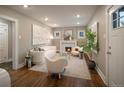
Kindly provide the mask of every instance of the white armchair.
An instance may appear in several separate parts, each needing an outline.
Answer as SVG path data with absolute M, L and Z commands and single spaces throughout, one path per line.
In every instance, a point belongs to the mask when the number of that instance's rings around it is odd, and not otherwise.
M 59 74 L 59 78 L 61 78 L 61 75 L 64 70 L 65 66 L 67 65 L 67 61 L 66 57 L 62 56 L 57 56 L 55 52 L 52 50 L 47 51 L 45 53 L 45 57 L 47 65 L 48 72 L 51 73 L 55 73 Z
M 11 87 L 11 80 L 9 74 L 6 70 L 0 68 L 0 87 Z

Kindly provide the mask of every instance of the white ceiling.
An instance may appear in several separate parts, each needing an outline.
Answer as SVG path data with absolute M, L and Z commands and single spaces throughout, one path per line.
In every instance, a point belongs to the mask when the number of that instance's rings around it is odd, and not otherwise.
M 57 27 L 61 27 L 76 26 L 86 26 L 91 19 L 91 18 L 95 12 L 96 8 L 98 8 L 98 6 L 92 5 L 40 5 L 30 6 L 27 8 L 22 7 L 24 6 L 16 6 L 12 5 L 14 6 L 8 6 L 8 7 L 13 9 L 19 12 L 32 17 L 44 23 L 49 26 L 54 27 L 55 27 L 54 24 L 57 24 L 56 28 Z M 49 20 L 46 23 L 44 20 L 45 17 L 48 17 Z M 80 18 L 76 18 L 76 14 L 80 14 L 81 17 Z M 81 24 L 77 24 L 78 21 Z

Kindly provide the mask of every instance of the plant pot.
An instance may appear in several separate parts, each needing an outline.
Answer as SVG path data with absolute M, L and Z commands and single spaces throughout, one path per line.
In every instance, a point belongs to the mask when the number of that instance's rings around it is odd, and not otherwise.
M 96 66 L 95 61 L 91 60 L 88 62 L 88 68 L 91 69 L 95 69 Z

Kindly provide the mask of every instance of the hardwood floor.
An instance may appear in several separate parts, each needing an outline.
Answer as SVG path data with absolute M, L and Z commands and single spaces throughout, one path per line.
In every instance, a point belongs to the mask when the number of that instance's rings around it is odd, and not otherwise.
M 49 77 L 47 73 L 38 72 L 29 70 L 25 67 L 24 67 L 18 70 L 9 70 L 9 71 L 11 78 L 11 83 L 13 87 L 105 87 L 105 85 L 102 80 L 98 74 L 95 70 L 89 70 L 91 75 L 92 80 L 89 80 L 76 78 L 64 76 L 63 75 L 61 79 L 53 79 L 50 77 Z

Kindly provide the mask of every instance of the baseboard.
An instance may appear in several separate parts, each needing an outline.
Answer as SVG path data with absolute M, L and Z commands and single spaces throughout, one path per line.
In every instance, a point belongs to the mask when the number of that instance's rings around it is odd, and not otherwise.
M 26 65 L 24 61 L 23 63 L 22 63 L 18 65 L 18 69 L 19 69 L 25 66 Z
M 120 87 L 118 86 L 113 82 L 112 81 L 110 82 L 110 87 Z M 121 87 L 121 86 L 120 86 Z
M 105 84 L 107 85 L 105 76 L 101 70 L 100 70 L 98 66 L 95 67 L 97 68 L 95 68 L 98 73 Z

